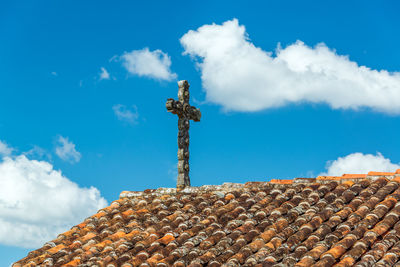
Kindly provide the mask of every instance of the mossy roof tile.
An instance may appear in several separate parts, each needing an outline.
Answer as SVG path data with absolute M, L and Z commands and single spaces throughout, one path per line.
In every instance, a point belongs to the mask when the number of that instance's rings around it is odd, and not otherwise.
M 250 182 L 243 184 L 226 183 L 216 186 L 188 187 L 178 192 L 174 189 L 163 188 L 141 192 L 125 191 L 121 193 L 120 198 L 84 221 L 14 264 L 14 266 L 33 266 L 50 263 L 54 266 L 219 266 L 261 266 L 279 264 L 283 266 L 350 266 L 354 265 L 365 266 L 395 264 L 400 260 L 400 185 L 400 169 L 395 172 L 370 172 L 366 174 L 345 174 L 341 176 L 320 176 L 316 178 L 296 178 L 292 180 L 273 179 L 268 182 Z

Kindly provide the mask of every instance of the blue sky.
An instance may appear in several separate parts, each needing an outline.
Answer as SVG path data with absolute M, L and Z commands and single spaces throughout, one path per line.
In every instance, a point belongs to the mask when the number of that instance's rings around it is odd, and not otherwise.
M 396 1 L 250 1 L 139 1 L 67 1 L 2 1 L 0 5 L 0 143 L 0 181 L 10 193 L 0 198 L 0 221 L 13 226 L 0 226 L 0 265 L 5 266 L 23 257 L 37 245 L 38 236 L 27 237 L 16 227 L 30 227 L 34 224 L 46 230 L 40 236 L 44 239 L 76 224 L 106 203 L 117 199 L 121 191 L 176 186 L 177 118 L 165 110 L 166 98 L 177 98 L 177 80 L 187 79 L 190 83 L 191 103 L 202 110 L 202 122 L 190 124 L 191 185 L 215 184 L 315 176 L 321 173 L 336 174 L 372 169 L 390 171 L 399 167 L 400 96 L 399 5 Z M 37 188 L 34 192 L 52 197 L 58 189 L 70 188 L 63 199 L 53 202 L 73 215 L 58 214 L 35 207 L 44 204 L 35 198 L 32 187 Z M 27 220 L 23 212 L 30 210 L 36 219 Z M 56 224 L 66 218 L 69 225 Z M 25 179 L 31 174 L 34 180 Z

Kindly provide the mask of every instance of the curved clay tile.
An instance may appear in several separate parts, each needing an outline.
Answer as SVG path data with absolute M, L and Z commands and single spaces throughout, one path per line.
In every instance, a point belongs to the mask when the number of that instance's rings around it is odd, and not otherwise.
M 392 172 L 376 172 L 372 171 L 368 173 L 368 176 L 392 176 L 396 173 Z
M 272 180 L 268 182 L 251 182 L 244 184 L 227 183 L 219 186 L 208 186 L 187 188 L 179 192 L 174 189 L 163 188 L 141 192 L 123 191 L 118 200 L 82 222 L 17 262 L 12 266 L 106 266 L 110 267 L 159 266 L 273 266 L 392 266 L 400 262 L 400 178 L 393 173 L 370 172 L 366 174 L 345 174 L 341 176 L 320 176 L 316 178 L 297 178 L 293 180 Z

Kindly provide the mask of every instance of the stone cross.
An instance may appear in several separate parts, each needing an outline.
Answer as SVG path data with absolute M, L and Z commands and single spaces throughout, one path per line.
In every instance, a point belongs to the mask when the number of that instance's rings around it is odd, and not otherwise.
M 189 129 L 190 125 L 189 120 L 200 121 L 201 115 L 200 110 L 194 107 L 189 105 L 189 84 L 186 80 L 178 81 L 179 92 L 178 90 L 178 101 L 171 98 L 167 100 L 166 105 L 167 111 L 178 115 L 178 170 L 177 185 L 177 189 L 180 190 L 190 185 L 189 170 Z

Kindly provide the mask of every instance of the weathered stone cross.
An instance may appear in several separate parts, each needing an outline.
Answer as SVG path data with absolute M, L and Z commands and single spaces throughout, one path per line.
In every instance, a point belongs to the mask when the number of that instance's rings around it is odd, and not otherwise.
M 182 189 L 187 186 L 190 186 L 189 169 L 189 130 L 190 124 L 189 120 L 200 121 L 201 115 L 200 110 L 194 107 L 189 105 L 189 84 L 186 80 L 178 81 L 179 92 L 178 90 L 178 101 L 171 98 L 167 100 L 166 105 L 167 111 L 179 116 L 178 123 L 178 167 L 177 188 L 178 190 Z

